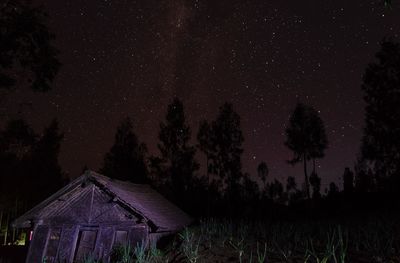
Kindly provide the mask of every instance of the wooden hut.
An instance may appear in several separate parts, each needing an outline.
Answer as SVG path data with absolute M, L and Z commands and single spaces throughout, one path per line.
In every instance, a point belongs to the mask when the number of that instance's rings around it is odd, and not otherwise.
M 190 217 L 147 185 L 140 185 L 122 181 L 114 180 L 94 172 L 89 171 L 84 174 L 14 221 L 13 226 L 19 228 L 30 228 L 32 232 L 30 244 L 26 262 L 39 263 L 45 257 L 47 262 L 78 262 L 88 254 L 97 259 L 102 259 L 104 263 L 109 261 L 113 247 L 119 243 L 137 244 L 137 242 L 143 242 L 147 245 L 155 242 L 161 237 L 176 232 L 190 223 Z

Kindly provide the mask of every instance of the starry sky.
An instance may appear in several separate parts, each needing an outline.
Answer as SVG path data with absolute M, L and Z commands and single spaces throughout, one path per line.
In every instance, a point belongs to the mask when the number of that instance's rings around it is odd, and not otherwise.
M 372 61 L 383 37 L 392 37 L 399 42 L 400 26 L 400 1 L 394 0 L 392 9 L 385 8 L 380 0 L 302 0 L 298 1 L 266 0 L 164 0 L 70 0 L 56 1 L 34 0 L 34 4 L 42 4 L 50 15 L 48 24 L 56 36 L 55 46 L 61 51 L 60 58 L 63 65 L 50 92 L 42 94 L 20 88 L 3 98 L 0 117 L 2 123 L 9 118 L 24 117 L 38 132 L 56 116 L 65 135 L 60 156 L 61 167 L 72 177 L 78 176 L 85 164 L 95 170 L 100 167 L 105 153 L 111 146 L 117 125 L 126 115 L 131 117 L 140 140 L 146 143 L 151 154 L 158 153 L 156 146 L 159 123 L 164 118 L 168 104 L 175 95 L 183 100 L 188 120 L 192 128 L 192 138 L 196 135 L 200 119 L 215 119 L 220 105 L 227 101 L 233 103 L 235 110 L 240 114 L 245 138 L 243 160 L 244 171 L 255 175 L 258 163 L 266 161 L 270 170 L 270 176 L 284 181 L 289 174 L 302 181 L 302 166 L 292 167 L 285 162 L 293 156 L 284 145 L 284 132 L 290 113 L 298 101 L 312 105 L 318 110 L 325 123 L 329 142 L 329 148 L 324 159 L 317 162 L 319 174 L 322 178 L 323 188 L 332 180 L 338 182 L 346 166 L 353 167 L 359 147 L 363 124 L 364 106 L 360 87 L 363 73 L 368 63 Z

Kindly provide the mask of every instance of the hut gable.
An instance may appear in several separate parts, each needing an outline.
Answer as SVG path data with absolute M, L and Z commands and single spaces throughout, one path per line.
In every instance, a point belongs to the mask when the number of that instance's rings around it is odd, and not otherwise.
M 107 194 L 103 192 L 94 185 L 83 187 L 77 187 L 74 191 L 53 201 L 47 208 L 42 210 L 37 217 L 50 224 L 57 224 L 61 223 L 68 224 L 95 224 L 118 222 L 132 221 L 136 222 L 137 218 L 132 215 L 127 211 L 112 201 L 112 198 Z
M 76 223 L 81 222 L 89 223 L 111 221 L 134 221 L 147 222 L 154 231 L 162 232 L 165 231 L 174 231 L 179 229 L 190 223 L 191 220 L 189 216 L 154 190 L 149 185 L 140 185 L 122 181 L 114 180 L 94 172 L 89 171 L 66 186 L 13 222 L 15 227 L 30 227 L 32 222 L 40 220 L 50 220 L 54 222 L 58 222 L 65 220 L 64 222 Z

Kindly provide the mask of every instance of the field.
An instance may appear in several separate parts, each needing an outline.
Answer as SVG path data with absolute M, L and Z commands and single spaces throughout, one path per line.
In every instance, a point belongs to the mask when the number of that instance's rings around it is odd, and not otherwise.
M 185 229 L 163 250 L 152 248 L 146 251 L 139 247 L 134 248 L 130 253 L 134 254 L 129 261 L 122 261 L 116 260 L 116 262 L 246 262 L 269 262 L 274 263 L 282 262 L 295 263 L 299 262 L 324 263 L 363 262 L 367 263 L 392 262 L 400 262 L 400 234 L 399 223 L 397 219 L 370 218 L 361 220 L 352 220 L 345 222 L 317 221 L 288 222 L 248 221 L 241 220 L 237 221 L 217 219 L 209 219 L 201 220 L 195 225 Z

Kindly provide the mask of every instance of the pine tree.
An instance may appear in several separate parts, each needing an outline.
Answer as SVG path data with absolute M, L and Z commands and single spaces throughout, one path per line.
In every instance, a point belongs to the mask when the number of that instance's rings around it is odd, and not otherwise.
M 194 157 L 196 151 L 195 147 L 189 144 L 191 133 L 190 128 L 186 122 L 183 104 L 179 99 L 175 98 L 168 106 L 165 123 L 163 121 L 160 125 L 159 139 L 160 141 L 158 145 L 161 155 L 159 159 L 159 164 L 162 167 L 159 170 L 166 179 L 167 177 L 167 184 L 169 184 L 173 193 L 175 201 L 179 204 L 185 206 L 185 202 L 184 198 L 187 192 L 187 188 L 193 177 L 195 172 L 199 167 Z
M 390 187 L 400 184 L 400 136 L 400 106 L 400 44 L 385 39 L 381 44 L 381 50 L 375 55 L 378 61 L 370 64 L 366 70 L 363 79 L 362 89 L 364 92 L 364 99 L 366 103 L 366 109 L 364 133 L 362 141 L 362 158 L 368 162 L 367 166 L 372 167 L 377 183 L 383 182 L 387 179 L 395 180 L 397 183 L 392 183 L 386 184 Z
M 104 158 L 103 166 L 100 171 L 105 175 L 111 178 L 127 181 L 140 184 L 147 182 L 147 171 L 145 159 L 146 151 L 146 146 L 142 143 L 140 143 L 138 138 L 133 131 L 133 125 L 130 118 L 125 118 L 119 125 L 116 132 L 113 146 L 111 148 Z
M 240 125 L 240 116 L 234 110 L 232 104 L 226 103 L 220 107 L 217 119 L 213 122 L 211 127 L 214 149 L 216 149 L 212 162 L 212 169 L 216 176 L 221 180 L 222 184 L 225 189 L 225 193 L 230 206 L 232 206 L 240 200 L 240 180 L 243 175 L 241 169 L 242 171 L 241 155 L 243 152 L 242 144 L 244 140 Z M 231 213 L 233 207 L 229 207 Z
M 317 111 L 313 108 L 300 103 L 298 103 L 289 120 L 289 125 L 285 132 L 286 132 L 286 139 L 285 144 L 289 149 L 293 151 L 294 155 L 293 159 L 288 162 L 294 165 L 299 162 L 303 162 L 305 179 L 306 194 L 309 199 L 310 197 L 309 182 L 307 170 L 307 161 L 312 159 L 321 158 L 324 156 L 324 152 L 327 147 L 327 140 L 323 123 Z
M 199 149 L 206 155 L 208 166 L 207 172 L 212 178 L 213 186 L 218 185 L 221 193 L 224 193 L 232 210 L 233 203 L 239 201 L 241 193 L 241 189 L 240 181 L 243 176 L 242 172 L 241 155 L 243 151 L 242 145 L 243 141 L 243 136 L 240 125 L 240 117 L 233 109 L 232 104 L 226 103 L 219 108 L 219 113 L 216 120 L 212 121 L 210 125 L 208 122 L 203 121 L 200 126 L 198 134 Z

